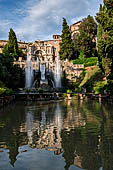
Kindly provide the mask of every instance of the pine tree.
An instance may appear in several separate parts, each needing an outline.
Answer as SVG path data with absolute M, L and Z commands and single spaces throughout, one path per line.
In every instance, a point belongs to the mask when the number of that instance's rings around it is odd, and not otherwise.
M 89 15 L 87 18 L 83 19 L 79 27 L 79 32 L 76 36 L 74 42 L 74 44 L 75 50 L 79 52 L 80 55 L 81 51 L 84 55 L 84 57 L 93 57 L 97 55 L 96 50 L 96 43 L 95 39 L 97 31 L 97 25 L 95 21 L 92 16 Z
M 19 52 L 17 40 L 16 35 L 12 28 L 11 28 L 9 32 L 9 35 L 8 44 L 4 46 L 3 50 L 3 54 L 6 55 L 7 55 L 16 59 L 17 60 L 19 56 Z
M 67 26 L 67 22 L 65 18 L 63 18 L 63 24 L 62 35 L 61 36 L 62 40 L 60 44 L 60 49 L 59 53 L 60 57 L 62 60 L 67 59 L 71 60 L 73 57 L 73 44 L 71 38 L 71 34 L 68 24 Z
M 100 9 L 98 14 L 97 14 L 96 18 L 99 24 L 98 25 L 97 43 L 99 56 L 100 65 L 105 74 L 106 77 L 112 79 L 113 79 L 113 0 L 104 0 L 104 6 L 100 5 Z

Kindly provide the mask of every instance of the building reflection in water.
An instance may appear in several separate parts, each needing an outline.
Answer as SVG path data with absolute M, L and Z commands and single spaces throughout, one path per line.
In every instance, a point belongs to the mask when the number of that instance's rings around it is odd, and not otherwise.
M 46 106 L 42 109 L 40 115 L 40 119 L 38 119 L 34 116 L 34 112 L 32 111 L 26 111 L 26 125 L 25 133 L 27 130 L 28 143 L 31 147 L 40 149 L 45 148 L 49 150 L 50 151 L 54 151 L 55 154 L 59 153 L 60 154 L 62 152 L 61 141 L 60 133 L 62 125 L 61 112 L 61 110 L 59 105 L 58 102 L 55 106 L 54 104 L 51 109 Z M 58 153 L 57 151 L 58 149 Z M 38 115 L 38 112 L 37 113 Z
M 89 170 L 93 169 L 94 170 L 102 169 L 103 170 L 113 170 L 113 135 L 113 124 L 112 109 L 112 105 L 108 110 L 108 106 L 100 105 L 97 103 L 80 103 L 76 101 L 66 101 L 68 102 L 39 105 L 40 104 L 30 105 L 26 105 L 26 106 L 18 104 L 12 107 L 5 109 L 3 109 L 0 115 L 0 149 L 9 149 L 9 155 L 10 163 L 14 166 L 18 154 L 23 153 L 20 149 L 21 146 L 29 145 L 31 148 L 44 149 L 54 153 L 54 155 L 59 155 L 61 154 L 65 161 L 65 169 L 67 170 L 73 165 L 77 166 L 77 167 Z M 8 113 L 9 109 L 11 111 Z

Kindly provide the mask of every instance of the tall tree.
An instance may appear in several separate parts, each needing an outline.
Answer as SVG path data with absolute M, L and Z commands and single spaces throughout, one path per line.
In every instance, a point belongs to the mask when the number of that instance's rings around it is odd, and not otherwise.
M 22 69 L 18 66 L 20 65 L 15 65 L 13 64 L 14 60 L 15 59 L 13 58 L 18 59 L 19 55 L 21 51 L 18 48 L 17 39 L 15 34 L 13 30 L 11 29 L 10 28 L 9 37 L 8 44 L 5 45 L 3 49 L 3 54 L 0 55 L 0 81 L 2 81 L 6 86 L 6 87 L 14 89 L 14 90 L 20 88 L 18 87 L 23 87 L 24 82 L 23 78 L 23 74 Z
M 62 40 L 60 44 L 60 49 L 59 53 L 60 57 L 62 60 L 68 58 L 66 59 L 70 59 L 68 60 L 72 59 L 73 55 L 73 44 L 71 38 L 71 34 L 68 24 L 67 26 L 67 22 L 65 18 L 63 18 L 63 24 L 62 35 L 61 36 Z
M 80 25 L 79 28 L 79 32 L 76 36 L 74 42 L 74 44 L 75 50 L 79 52 L 80 53 L 81 51 L 84 55 L 84 57 L 95 57 L 93 56 L 97 55 L 96 50 L 96 37 L 97 29 L 97 25 L 95 21 L 92 16 L 89 15 L 88 17 L 82 20 Z
M 16 35 L 12 28 L 11 28 L 9 32 L 9 35 L 8 44 L 5 45 L 3 49 L 3 53 L 4 55 L 8 55 L 13 57 L 17 60 L 19 56 L 20 52 L 18 46 Z
M 99 59 L 101 68 L 104 72 L 106 77 L 110 79 L 113 79 L 113 0 L 104 0 L 104 6 L 100 5 L 100 9 L 99 12 L 96 17 L 98 23 L 98 27 L 97 42 L 98 51 L 99 55 Z
M 23 72 L 21 68 L 20 69 L 19 65 L 15 65 L 13 64 L 13 60 L 11 56 L 10 57 L 6 55 L 5 56 L 1 54 L 0 55 L 0 81 L 2 81 L 6 87 L 16 90 L 17 89 L 20 87 L 23 87 L 24 85 L 24 81 Z

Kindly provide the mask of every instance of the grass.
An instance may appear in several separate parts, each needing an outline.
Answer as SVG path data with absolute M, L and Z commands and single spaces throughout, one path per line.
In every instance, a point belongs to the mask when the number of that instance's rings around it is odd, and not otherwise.
M 99 67 L 97 66 L 88 66 L 90 67 L 86 67 L 85 70 L 86 73 L 84 78 L 82 82 L 81 82 L 79 86 L 81 87 L 85 85 L 88 81 L 89 79 L 90 81 L 91 77 L 93 77 L 96 73 L 100 71 Z

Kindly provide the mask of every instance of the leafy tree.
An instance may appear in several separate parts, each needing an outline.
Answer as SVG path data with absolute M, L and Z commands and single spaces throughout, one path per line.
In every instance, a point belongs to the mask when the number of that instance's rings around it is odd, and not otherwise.
M 74 42 L 74 46 L 75 50 L 76 50 L 80 53 L 82 52 L 84 55 L 84 57 L 93 57 L 97 55 L 96 46 L 96 38 L 95 40 L 97 31 L 97 25 L 95 21 L 92 16 L 89 15 L 87 18 L 83 19 L 79 27 L 79 32 L 76 36 Z
M 63 24 L 62 35 L 61 36 L 62 40 L 60 44 L 60 49 L 59 53 L 60 57 L 62 60 L 68 58 L 66 59 L 70 59 L 69 60 L 73 58 L 73 44 L 71 38 L 71 34 L 68 24 L 67 26 L 67 22 L 65 18 L 63 18 Z
M 9 73 L 8 70 L 10 70 L 11 66 L 13 65 L 13 61 L 12 57 L 2 55 L 1 53 L 0 55 L 0 74 L 1 72 L 0 76 L 0 80 L 4 81 L 6 78 L 6 76 L 7 78 Z
M 8 44 L 5 45 L 3 49 L 3 54 L 0 54 L 0 81 L 4 83 L 3 84 L 7 87 L 15 90 L 19 88 L 17 87 L 23 87 L 24 83 L 24 80 L 22 70 L 18 65 L 14 65 L 13 62 L 14 62 L 14 58 L 17 59 L 18 59 L 19 55 L 21 52 L 22 51 L 18 49 L 17 39 L 15 34 L 13 30 L 11 29 L 10 28 L 9 37 Z
M 3 54 L 7 56 L 10 56 L 16 59 L 17 60 L 21 52 L 18 47 L 18 43 L 17 40 L 16 35 L 12 28 L 11 28 L 9 32 L 9 35 L 8 44 L 5 45 L 3 49 Z
M 23 87 L 24 83 L 24 79 L 22 69 L 17 65 L 13 65 L 13 61 L 11 57 L 10 55 L 10 57 L 8 56 L 0 55 L 0 81 L 2 81 L 5 85 L 7 87 L 15 90 L 19 88 L 17 87 Z
M 98 49 L 99 57 L 99 61 L 101 69 L 104 71 L 105 75 L 108 79 L 113 79 L 113 0 L 104 0 L 104 6 L 100 5 L 100 9 L 98 15 L 97 13 L 96 19 L 98 23 L 97 45 Z

